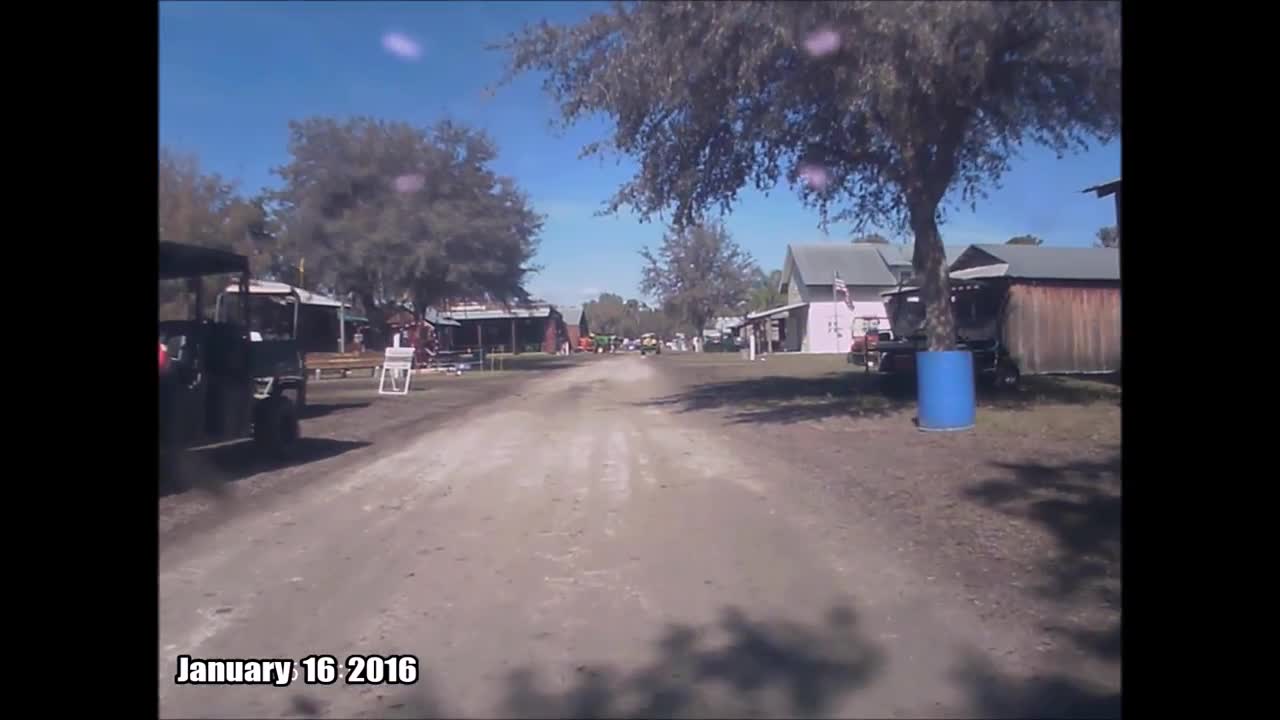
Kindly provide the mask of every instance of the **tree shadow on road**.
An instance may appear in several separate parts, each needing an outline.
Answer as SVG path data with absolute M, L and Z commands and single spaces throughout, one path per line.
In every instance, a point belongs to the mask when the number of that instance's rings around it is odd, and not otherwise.
M 1041 562 L 1040 574 L 1046 582 L 1033 590 L 1053 600 L 1085 608 L 1104 609 L 1101 614 L 1115 616 L 1120 606 L 1121 582 L 1121 451 L 1117 446 L 1102 460 L 1076 461 L 1053 465 L 1040 463 L 998 463 L 994 464 L 1010 476 L 988 481 L 965 491 L 971 500 L 1017 518 L 1028 520 L 1047 530 L 1054 544 L 1053 552 Z M 1054 633 L 1069 639 L 1079 651 L 1108 662 L 1121 660 L 1121 628 L 1118 619 L 1106 627 L 1053 627 Z
M 817 420 L 837 415 L 860 417 L 878 417 L 893 414 L 914 406 L 914 395 L 911 388 L 887 382 L 885 378 L 854 372 L 804 377 L 776 375 L 744 379 L 705 383 L 691 386 L 681 392 L 643 403 L 650 406 L 671 407 L 682 413 L 689 412 L 731 410 L 730 420 L 734 423 L 791 423 Z
M 1031 678 L 1012 678 L 997 671 L 988 659 L 977 653 L 971 653 L 961 661 L 953 673 L 953 679 L 968 692 L 974 717 L 988 718 L 1121 718 L 1122 701 L 1120 693 L 1087 686 L 1075 680 L 1059 675 Z
M 809 717 L 835 714 L 839 701 L 871 683 L 886 663 L 883 651 L 860 632 L 853 611 L 844 607 L 832 609 L 818 626 L 782 621 L 753 621 L 737 608 L 726 608 L 719 623 L 704 628 L 669 624 L 656 642 L 655 660 L 634 670 L 587 662 L 574 666 L 566 689 L 551 689 L 539 668 L 525 667 L 509 672 L 502 687 L 495 689 L 501 699 L 500 716 L 529 718 L 680 717 Z M 404 696 L 388 698 L 366 714 L 381 717 L 459 717 L 458 710 L 435 691 L 436 684 L 427 678 Z M 305 698 L 294 702 L 321 712 L 320 704 Z
M 299 420 L 305 420 L 323 417 L 336 413 L 344 411 L 365 408 L 372 404 L 369 402 L 357 402 L 355 403 L 346 403 L 308 404 L 298 411 L 298 416 Z
M 228 485 L 259 473 L 325 460 L 353 450 L 369 446 L 369 442 L 302 437 L 298 439 L 296 446 L 283 458 L 265 457 L 251 440 L 186 451 L 175 456 L 172 466 L 161 468 L 159 494 L 163 497 L 196 489 L 218 496 L 226 492 Z
M 715 411 L 729 410 L 731 423 L 785 424 L 821 420 L 833 417 L 870 418 L 883 417 L 915 409 L 917 399 L 913 380 L 855 370 L 806 377 L 778 375 L 695 384 L 677 393 L 648 402 L 643 405 L 676 408 L 678 412 Z M 1120 402 L 1121 390 L 1116 384 L 1072 377 L 1026 377 L 1017 389 L 998 389 L 982 382 L 977 385 L 977 407 L 1007 410 L 1027 410 L 1046 405 L 1085 405 Z
M 451 700 L 440 688 L 446 685 L 424 666 L 414 686 L 402 692 L 371 693 L 369 705 L 350 714 L 354 717 L 403 718 L 507 717 L 520 718 L 596 718 L 833 717 L 842 714 L 842 701 L 873 684 L 887 663 L 886 651 L 862 633 L 852 610 L 842 606 L 831 610 L 819 625 L 753 620 L 734 607 L 724 609 L 720 622 L 706 627 L 669 624 L 656 641 L 652 662 L 629 670 L 601 663 L 583 663 L 566 667 L 519 667 L 491 690 L 496 702 Z M 946 709 L 946 716 L 997 718 L 1055 717 L 1066 718 L 1120 717 L 1120 695 L 1064 676 L 1015 677 L 1002 673 L 979 651 L 963 652 L 949 677 L 964 693 L 964 707 Z M 288 713 L 305 717 L 320 717 L 329 713 L 322 688 L 292 696 Z M 556 686 L 555 676 L 570 676 Z M 429 665 L 429 653 L 417 653 Z

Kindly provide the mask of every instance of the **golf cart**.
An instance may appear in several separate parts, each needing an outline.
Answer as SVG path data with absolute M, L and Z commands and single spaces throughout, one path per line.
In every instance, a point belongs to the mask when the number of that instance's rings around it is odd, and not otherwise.
M 645 333 L 641 338 L 640 349 L 642 357 L 651 354 L 661 354 L 661 343 L 655 333 Z
M 275 457 L 286 454 L 299 438 L 299 422 L 294 399 L 305 399 L 306 381 L 301 354 L 292 338 L 251 341 L 248 258 L 229 252 L 162 241 L 159 245 L 159 277 L 160 281 L 184 280 L 194 295 L 194 307 L 187 320 L 159 321 L 159 427 L 162 468 L 186 450 L 251 436 L 260 450 Z M 221 275 L 238 275 L 241 292 L 232 296 L 238 302 L 221 305 L 214 321 L 204 318 L 204 278 Z

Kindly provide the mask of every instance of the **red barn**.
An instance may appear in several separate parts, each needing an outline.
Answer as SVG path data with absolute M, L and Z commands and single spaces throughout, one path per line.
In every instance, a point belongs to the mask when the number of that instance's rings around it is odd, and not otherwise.
M 587 318 L 583 307 L 566 307 L 561 310 L 567 340 L 572 351 L 578 351 L 582 338 L 590 336 Z

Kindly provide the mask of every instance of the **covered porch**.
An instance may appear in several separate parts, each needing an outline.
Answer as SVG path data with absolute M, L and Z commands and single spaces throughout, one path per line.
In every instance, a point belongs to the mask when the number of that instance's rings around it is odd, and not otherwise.
M 475 352 L 516 354 L 531 352 L 555 353 L 564 334 L 559 313 L 549 306 L 539 307 L 483 308 L 459 307 L 451 308 L 448 312 L 449 317 L 459 325 L 454 338 L 456 348 Z
M 740 327 L 739 331 L 742 341 L 748 345 L 754 336 L 758 354 L 768 353 L 798 350 L 803 331 L 803 325 L 809 303 L 793 303 L 748 314 Z

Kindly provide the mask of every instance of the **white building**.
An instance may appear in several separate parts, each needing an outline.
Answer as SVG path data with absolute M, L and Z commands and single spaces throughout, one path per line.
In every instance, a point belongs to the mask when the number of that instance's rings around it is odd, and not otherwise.
M 787 351 L 813 353 L 848 353 L 853 336 L 864 334 L 872 321 L 887 331 L 889 323 L 881 293 L 911 280 L 911 246 L 843 243 L 793 244 L 788 246 L 779 290 L 787 295 L 786 305 L 749 316 L 749 320 L 782 319 L 783 349 Z M 846 286 L 853 304 L 852 310 L 841 298 L 833 297 L 833 285 L 837 274 Z M 947 263 L 952 262 L 968 246 L 946 246 Z

